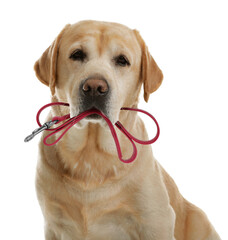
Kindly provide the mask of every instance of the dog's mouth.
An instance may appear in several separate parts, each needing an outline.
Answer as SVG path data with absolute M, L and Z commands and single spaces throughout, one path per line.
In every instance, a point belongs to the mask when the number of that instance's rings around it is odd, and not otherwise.
M 90 120 L 100 120 L 103 118 L 98 114 L 95 113 L 91 114 L 85 117 L 85 119 Z M 95 110 L 99 111 L 104 114 L 106 115 L 103 111 L 98 109 L 99 108 L 92 107 L 92 108 L 84 110 L 81 110 L 79 114 L 80 114 L 86 111 L 91 111 Z
M 88 115 L 86 118 L 86 119 L 91 120 L 99 120 L 103 118 L 98 114 L 90 114 L 92 115 Z M 99 109 L 93 108 L 89 109 L 92 110 L 97 110 Z
M 89 110 L 95 110 L 100 112 L 108 117 L 109 117 L 108 114 L 108 104 L 103 102 L 99 103 L 101 102 L 94 102 L 90 103 L 86 101 L 84 102 L 80 105 L 79 106 L 79 114 Z M 84 119 L 89 120 L 99 120 L 103 118 L 98 114 L 94 113 L 94 114 L 89 115 Z
M 100 115 L 96 114 L 92 114 L 88 116 L 87 115 L 86 119 L 97 120 L 101 119 L 102 117 Z

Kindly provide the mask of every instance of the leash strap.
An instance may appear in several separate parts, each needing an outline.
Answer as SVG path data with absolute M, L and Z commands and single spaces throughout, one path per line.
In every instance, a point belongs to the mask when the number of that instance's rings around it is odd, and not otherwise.
M 53 132 L 49 134 L 43 139 L 43 143 L 48 146 L 51 146 L 55 144 L 60 141 L 60 140 L 71 127 L 80 121 L 84 118 L 90 115 L 95 114 L 99 115 L 105 120 L 109 127 L 115 143 L 117 151 L 118 156 L 120 160 L 125 163 L 129 163 L 135 160 L 137 154 L 137 150 L 136 146 L 134 142 L 145 145 L 154 143 L 158 138 L 160 134 L 160 129 L 158 123 L 154 117 L 149 113 L 143 110 L 134 108 L 121 108 L 121 110 L 137 111 L 145 114 L 149 116 L 155 123 L 157 128 L 157 132 L 154 138 L 150 140 L 146 141 L 140 140 L 131 135 L 118 120 L 115 125 L 129 140 L 131 142 L 133 150 L 131 157 L 128 159 L 123 160 L 120 144 L 115 130 L 113 125 L 109 119 L 100 110 L 94 109 L 88 110 L 74 117 L 70 118 L 70 114 L 62 116 L 56 116 L 52 118 L 52 120 L 41 125 L 39 118 L 42 111 L 48 107 L 56 105 L 69 106 L 69 103 L 59 102 L 54 102 L 45 105 L 38 111 L 36 116 L 36 120 L 39 126 L 40 127 L 32 132 L 32 134 L 25 138 L 25 142 L 29 141 L 36 135 L 44 130 L 51 131 Z M 60 136 L 52 143 L 48 143 L 47 140 L 53 135 L 62 130 L 64 130 Z M 66 120 L 68 120 L 59 126 L 54 128 L 49 128 L 56 124 Z

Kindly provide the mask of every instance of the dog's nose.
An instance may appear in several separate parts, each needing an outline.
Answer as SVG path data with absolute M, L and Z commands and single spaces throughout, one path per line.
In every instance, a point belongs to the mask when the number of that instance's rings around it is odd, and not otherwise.
M 99 96 L 105 96 L 109 92 L 109 88 L 107 82 L 105 80 L 97 79 L 89 79 L 85 81 L 85 82 L 82 86 L 82 90 L 85 95 L 88 96 L 94 97 Z

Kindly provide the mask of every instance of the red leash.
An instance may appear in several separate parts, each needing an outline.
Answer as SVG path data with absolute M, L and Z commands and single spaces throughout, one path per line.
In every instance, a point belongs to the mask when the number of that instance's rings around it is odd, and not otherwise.
M 120 161 L 127 163 L 134 161 L 137 155 L 137 149 L 134 142 L 145 145 L 154 143 L 159 137 L 160 131 L 158 123 L 154 117 L 149 113 L 145 111 L 140 109 L 130 108 L 121 108 L 121 110 L 137 111 L 145 114 L 152 118 L 156 125 L 157 131 L 156 135 L 153 139 L 146 141 L 140 140 L 131 135 L 123 126 L 119 121 L 115 122 L 116 127 L 128 138 L 131 143 L 133 148 L 133 152 L 130 158 L 126 160 L 122 159 L 122 154 L 118 138 L 115 130 L 113 125 L 109 119 L 100 110 L 94 109 L 88 110 L 74 117 L 70 118 L 70 114 L 62 116 L 57 116 L 53 117 L 51 121 L 48 122 L 41 125 L 39 118 L 42 111 L 48 107 L 55 105 L 69 106 L 68 103 L 58 102 L 50 103 L 45 105 L 37 112 L 36 121 L 40 127 L 31 133 L 32 134 L 25 138 L 25 142 L 29 141 L 37 134 L 44 130 L 53 131 L 45 137 L 43 141 L 46 146 L 51 146 L 57 143 L 71 127 L 87 116 L 94 114 L 100 115 L 105 120 L 109 127 L 115 143 Z M 58 132 L 64 130 L 60 136 L 52 143 L 47 143 L 47 139 Z M 55 128 L 49 128 L 52 126 L 65 120 L 67 120 L 66 122 Z

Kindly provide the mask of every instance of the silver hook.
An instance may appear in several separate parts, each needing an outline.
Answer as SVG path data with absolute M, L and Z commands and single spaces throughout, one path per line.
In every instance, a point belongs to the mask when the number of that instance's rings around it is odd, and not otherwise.
M 31 133 L 33 134 L 31 134 L 24 139 L 24 142 L 27 142 L 34 138 L 34 136 L 35 136 L 41 132 L 45 130 L 50 128 L 52 126 L 58 122 L 58 120 L 53 120 L 55 121 L 50 120 L 52 121 L 49 121 L 45 123 L 40 127 L 36 129 Z

